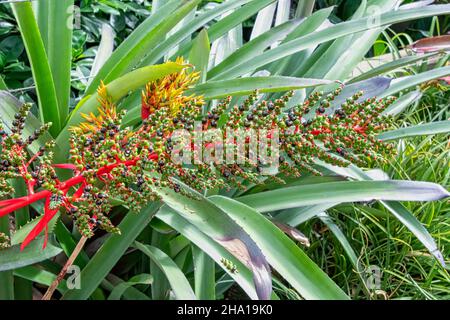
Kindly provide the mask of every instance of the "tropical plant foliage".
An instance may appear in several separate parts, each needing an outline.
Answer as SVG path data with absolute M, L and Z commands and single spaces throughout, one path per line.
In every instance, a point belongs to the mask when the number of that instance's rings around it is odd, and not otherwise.
M 0 64 L 4 81 L 0 82 L 0 103 L 2 147 L 0 186 L 0 299 L 32 299 L 32 288 L 47 289 L 60 273 L 62 256 L 68 258 L 81 268 L 81 290 L 69 290 L 64 280 L 57 282 L 58 299 L 218 299 L 223 297 L 333 299 L 390 297 L 445 298 L 449 293 L 446 263 L 447 231 L 436 224 L 448 225 L 448 206 L 444 199 L 448 196 L 448 146 L 445 138 L 450 130 L 448 106 L 448 36 L 415 42 L 390 26 L 417 20 L 432 24 L 425 36 L 447 31 L 450 5 L 422 1 L 400 5 L 394 0 L 363 0 L 350 12 L 321 1 L 232 0 L 209 3 L 198 0 L 174 1 L 77 1 L 81 9 L 81 29 L 73 28 L 74 0 L 39 0 L 1 5 Z M 183 171 L 160 161 L 167 148 L 167 140 L 154 145 L 152 140 L 194 119 L 203 119 L 206 126 L 219 127 L 236 123 L 249 127 L 277 123 L 280 128 L 294 127 L 301 140 L 283 139 L 285 169 L 270 179 L 257 179 L 262 164 L 256 164 L 242 182 L 242 174 L 226 166 L 199 176 L 200 168 Z M 125 163 L 137 155 L 157 165 L 142 166 L 145 171 L 162 173 L 164 191 L 154 190 L 156 178 L 138 170 L 132 172 L 133 186 L 124 180 L 124 190 L 100 189 L 98 184 L 86 191 L 93 173 L 106 181 L 119 173 L 109 166 L 109 155 Z M 374 289 L 365 274 L 375 264 L 383 273 L 383 283 Z M 99 132 L 105 136 L 110 136 L 120 153 L 108 154 L 107 145 L 97 150 Z M 22 170 L 39 158 L 41 172 Z M 69 203 L 63 197 L 77 185 Z M 135 192 L 150 186 L 141 200 Z M 156 152 L 139 153 L 151 146 Z M 77 182 L 69 186 L 59 181 Z M 67 212 L 76 217 L 73 224 Z M 28 86 L 32 89 L 13 91 Z

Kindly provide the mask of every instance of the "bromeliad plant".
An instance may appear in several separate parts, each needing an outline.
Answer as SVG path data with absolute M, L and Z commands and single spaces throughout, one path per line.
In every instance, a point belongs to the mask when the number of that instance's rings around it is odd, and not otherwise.
M 40 200 L 45 200 L 43 217 L 21 244 L 22 250 L 44 230 L 47 239 L 48 224 L 60 210 L 65 210 L 74 220 L 81 235 L 89 239 L 97 227 L 108 232 L 121 233 L 107 217 L 112 207 L 108 199 L 118 200 L 137 213 L 150 202 L 160 200 L 155 188 L 170 188 L 177 192 L 183 191 L 173 179 L 178 179 L 200 192 L 209 189 L 223 188 L 227 189 L 238 188 L 245 189 L 245 182 L 262 183 L 261 174 L 263 166 L 272 166 L 276 163 L 264 163 L 261 157 L 252 162 L 250 153 L 246 155 L 241 164 L 224 164 L 204 163 L 187 166 L 172 162 L 173 144 L 172 133 L 180 128 L 193 134 L 195 121 L 201 122 L 203 131 L 220 127 L 241 128 L 246 132 L 263 129 L 270 133 L 279 129 L 279 147 L 282 154 L 277 160 L 281 163 L 280 172 L 289 175 L 299 176 L 304 169 L 318 175 L 322 174 L 313 168 L 314 159 L 319 159 L 329 164 L 345 167 L 352 163 L 361 164 L 381 159 L 393 149 L 393 145 L 384 143 L 377 139 L 377 135 L 388 128 L 390 118 L 381 114 L 395 100 L 391 98 L 382 100 L 370 99 L 358 102 L 363 93 L 359 91 L 332 113 L 326 114 L 330 104 L 343 89 L 338 89 L 324 97 L 320 92 L 315 93 L 302 103 L 283 113 L 292 93 L 272 102 L 258 101 L 258 92 L 254 92 L 242 105 L 230 107 L 231 97 L 206 114 L 202 115 L 203 97 L 183 94 L 198 80 L 198 73 L 187 73 L 186 69 L 148 84 L 142 94 L 142 109 L 143 125 L 137 129 L 123 127 L 122 122 L 126 112 L 118 110 L 103 83 L 98 90 L 99 100 L 98 114 L 82 115 L 88 121 L 70 129 L 72 133 L 70 141 L 70 163 L 59 164 L 54 162 L 52 149 L 55 142 L 49 142 L 36 153 L 30 155 L 26 149 L 48 130 L 51 124 L 44 125 L 24 140 L 22 134 L 31 105 L 25 103 L 16 114 L 9 133 L 1 129 L 0 183 L 3 197 L 14 193 L 14 189 L 6 182 L 10 179 L 22 178 L 26 185 L 28 194 L 23 197 L 0 201 L 0 218 Z M 216 146 L 206 141 L 197 151 L 193 144 L 176 152 L 203 153 Z M 73 170 L 73 177 L 62 182 L 56 172 L 56 168 Z M 250 137 L 243 140 L 244 146 L 237 146 L 237 140 L 226 140 L 230 144 L 250 150 Z
M 391 142 L 412 134 L 448 132 L 446 121 L 431 126 L 388 131 L 397 124 L 388 115 L 395 115 L 420 95 L 406 95 L 395 101 L 389 97 L 401 91 L 450 73 L 445 54 L 431 53 L 424 56 L 408 56 L 361 74 L 352 74 L 382 31 L 391 24 L 449 13 L 449 5 L 427 6 L 425 2 L 399 10 L 397 0 L 363 0 L 358 10 L 348 21 L 322 28 L 331 18 L 332 8 L 312 12 L 314 1 L 300 1 L 294 19 L 289 19 L 289 1 L 261 0 L 228 0 L 213 8 L 197 10 L 200 0 L 168 1 L 147 18 L 112 52 L 114 36 L 105 31 L 83 95 L 70 90 L 72 66 L 72 28 L 66 27 L 74 0 L 37 0 L 35 12 L 28 1 L 11 4 L 32 69 L 37 109 L 19 102 L 7 93 L 0 91 L 0 106 L 2 129 L 0 228 L 0 243 L 12 246 L 0 251 L 0 283 L 0 299 L 26 295 L 31 299 L 31 287 L 35 283 L 59 290 L 63 299 L 103 298 L 109 292 L 110 298 L 145 299 L 166 299 L 171 292 L 178 299 L 213 299 L 222 295 L 235 282 L 253 299 L 277 298 L 272 286 L 292 291 L 306 299 L 346 299 L 353 293 L 343 291 L 288 235 L 305 244 L 310 243 L 295 227 L 313 217 L 323 219 L 329 209 L 343 203 L 376 200 L 398 219 L 441 263 L 445 262 L 436 243 L 416 217 L 397 201 L 430 201 L 448 197 L 448 191 L 433 183 L 387 180 L 369 168 L 396 155 Z M 177 149 L 176 128 L 192 134 L 198 122 L 203 129 L 242 128 L 246 131 L 263 129 L 279 131 L 279 154 L 274 158 L 280 165 L 278 175 L 267 176 L 264 169 L 272 167 L 270 162 L 247 159 L 241 164 L 178 164 L 171 160 L 173 155 L 214 151 L 221 146 L 210 142 Z M 395 84 L 382 75 L 431 58 L 440 59 L 435 68 L 399 79 Z M 67 266 L 76 259 L 81 269 L 82 290 L 65 290 L 62 280 Z M 129 285 L 124 293 L 121 280 L 134 279 L 112 269 L 122 263 L 130 270 L 137 269 L 146 286 L 153 281 L 151 287 L 135 288 Z M 59 276 L 42 272 L 43 262 L 63 252 L 69 259 Z M 334 225 L 331 230 L 342 244 L 354 269 L 361 275 L 363 266 L 351 246 Z M 240 39 L 243 21 L 258 15 L 249 42 Z M 107 237 L 97 237 L 83 249 L 88 237 L 96 236 L 99 229 L 112 233 Z M 376 5 L 380 10 L 379 20 L 374 25 L 371 9 Z M 43 231 L 45 240 L 47 231 L 51 236 L 45 250 L 40 250 Z M 129 259 L 129 247 L 139 258 L 139 266 Z M 275 7 L 277 18 L 264 20 Z M 59 219 L 59 211 L 74 219 L 75 230 L 66 215 Z M 15 216 L 15 226 L 9 226 L 9 213 Z M 91 250 L 94 244 L 101 244 L 101 250 Z M 324 84 L 323 94 L 315 88 Z M 341 88 L 336 80 L 347 84 Z

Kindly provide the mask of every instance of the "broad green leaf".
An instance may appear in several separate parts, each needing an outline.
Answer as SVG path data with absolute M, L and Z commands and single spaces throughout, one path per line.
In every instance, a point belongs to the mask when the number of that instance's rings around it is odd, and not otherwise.
M 39 237 L 29 245 L 22 251 L 20 249 L 20 245 L 16 245 L 9 248 L 1 251 L 0 258 L 0 271 L 12 270 L 30 265 L 52 258 L 62 252 L 62 249 L 53 244 L 50 240 L 46 247 L 47 248 L 43 249 L 44 237 Z
M 310 16 L 314 8 L 315 0 L 302 0 L 304 1 L 299 1 L 295 14 L 296 17 L 300 17 L 301 18 Z
M 262 215 L 255 210 L 243 204 L 228 198 L 218 196 L 214 196 L 209 198 L 214 203 L 239 224 L 240 224 L 261 249 L 271 265 L 284 278 L 306 299 L 348 299 L 347 295 L 292 241 L 272 223 Z
M 48 45 L 49 22 L 49 7 L 48 9 L 50 2 L 47 0 L 37 0 L 32 2 L 34 11 L 39 29 L 43 43 L 46 50 Z
M 325 204 L 320 204 L 311 206 L 307 206 L 296 208 L 285 209 L 275 216 L 276 220 L 286 223 L 291 226 L 297 226 L 305 222 L 323 212 L 337 205 L 336 203 L 327 203 Z
M 355 181 L 335 182 L 291 187 L 240 197 L 237 200 L 259 211 L 264 212 L 279 210 L 297 207 L 329 203 L 355 202 L 377 200 L 418 201 L 428 201 L 439 200 L 450 196 L 449 192 L 439 185 L 427 182 L 420 182 L 397 180 L 392 180 L 388 181 Z
M 110 235 L 102 246 L 92 258 L 80 274 L 81 280 L 81 289 L 69 291 L 61 297 L 64 300 L 85 300 L 90 296 L 108 274 L 122 256 L 148 224 L 158 209 L 160 204 L 152 204 L 137 214 L 133 213 L 128 213 L 119 225 L 121 231 L 121 235 Z
M 445 267 L 445 262 L 442 254 L 439 250 L 433 238 L 426 229 L 415 216 L 404 207 L 401 203 L 393 201 L 380 201 L 389 211 L 413 233 L 439 262 Z M 333 171 L 340 175 L 347 176 L 359 180 L 368 180 L 372 182 L 373 178 L 359 168 L 351 164 L 348 168 L 341 168 L 318 162 L 318 164 L 329 170 Z M 421 194 L 418 190 L 417 195 L 420 196 Z M 378 181 L 383 183 L 386 181 Z M 442 187 L 441 189 L 446 192 Z
M 321 31 L 314 32 L 281 45 L 271 50 L 267 51 L 248 62 L 246 61 L 231 68 L 221 75 L 225 77 L 237 77 L 269 63 L 316 45 L 344 36 L 371 29 L 415 19 L 438 15 L 444 15 L 450 13 L 450 5 L 433 5 L 424 8 L 393 11 L 381 14 L 377 24 L 372 24 L 373 17 L 367 17 L 351 21 L 340 23 Z
M 252 30 L 250 37 L 250 40 L 252 40 L 271 29 L 275 13 L 277 7 L 277 3 L 273 3 L 259 11 L 254 24 Z
M 431 135 L 445 133 L 450 133 L 450 120 L 446 121 L 432 122 L 430 123 L 408 127 L 382 133 L 382 134 L 378 135 L 378 139 L 385 141 L 394 140 L 413 137 L 418 136 Z
M 169 282 L 175 296 L 179 300 L 196 300 L 196 297 L 188 281 L 183 273 L 169 256 L 159 249 L 155 247 L 149 245 L 145 245 L 141 243 L 136 241 L 133 246 L 138 249 L 150 258 L 154 262 L 158 265 L 159 268 L 163 271 Z
M 230 96 L 237 96 L 250 94 L 256 89 L 262 93 L 271 92 L 286 91 L 328 84 L 332 83 L 332 81 L 326 80 L 301 78 L 285 77 L 274 76 L 270 77 L 253 77 L 236 79 L 219 81 L 209 81 L 203 84 L 198 85 L 187 92 L 194 93 L 199 95 L 203 95 L 206 99 L 215 99 Z
M 26 279 L 35 283 L 47 286 L 50 286 L 57 276 L 54 274 L 45 270 L 40 269 L 40 268 L 32 266 L 29 266 L 20 268 L 14 270 L 14 275 L 23 279 Z M 63 279 L 58 286 L 57 289 L 63 295 L 67 290 L 66 281 Z
M 300 71 L 308 68 L 313 61 L 317 60 L 320 55 L 319 51 L 326 52 L 320 48 L 314 52 L 316 46 L 312 46 L 306 50 L 298 52 L 279 60 L 273 62 L 262 68 L 267 68 L 271 74 L 297 76 L 303 75 L 305 71 Z M 304 36 L 313 32 L 327 23 L 327 19 L 330 15 L 334 7 L 329 7 L 317 11 L 307 18 L 303 18 L 302 23 L 281 42 L 282 45 L 288 42 Z M 313 52 L 318 55 L 317 58 L 312 57 Z
M 339 38 L 334 41 L 320 57 L 317 61 L 309 66 L 308 72 L 307 70 L 303 76 L 308 77 L 326 79 L 330 79 L 330 70 L 336 67 L 341 67 L 342 63 L 340 64 L 337 63 L 339 59 L 343 58 L 348 59 L 348 54 L 344 53 L 351 47 L 351 51 L 354 52 L 354 42 L 358 35 L 353 34 L 348 36 Z M 367 1 L 363 0 L 356 11 L 351 18 L 351 20 L 355 20 L 362 17 L 366 9 Z M 347 67 L 347 72 L 351 72 L 351 69 Z
M 38 97 L 41 120 L 46 123 L 53 123 L 50 132 L 55 138 L 60 131 L 63 121 L 59 110 L 57 96 L 50 66 L 48 61 L 43 42 L 41 38 L 37 23 L 35 19 L 32 7 L 30 2 L 16 2 L 11 4 L 12 8 L 20 29 L 22 38 L 27 52 L 31 67 Z
M 211 42 L 213 42 L 217 40 L 241 23 L 250 18 L 262 9 L 276 1 L 277 0 L 253 0 L 222 19 L 211 26 L 208 30 L 208 35 Z M 192 42 L 187 45 L 183 46 L 179 51 L 177 55 L 182 56 L 186 56 L 190 49 L 193 43 Z
M 93 79 L 106 62 L 111 56 L 114 49 L 114 42 L 115 34 L 113 28 L 108 24 L 104 23 L 102 26 L 101 40 L 98 48 L 96 56 L 91 69 L 90 75 L 90 79 L 88 83 L 92 82 Z
M 210 256 L 217 264 L 219 266 L 232 277 L 251 299 L 258 299 L 254 284 L 252 271 L 243 263 L 222 246 L 213 240 L 195 226 L 181 216 L 174 210 L 167 206 L 163 206 L 158 213 L 157 217 L 175 229 Z M 237 268 L 238 272 L 232 272 L 223 265 L 222 258 L 232 262 Z M 275 297 L 274 293 L 272 293 L 272 297 Z
M 270 270 L 266 261 L 259 248 L 243 229 L 237 224 L 224 212 L 217 207 L 210 201 L 197 192 L 191 189 L 181 182 L 176 181 L 188 195 L 181 197 L 171 189 L 154 189 L 153 191 L 159 195 L 165 203 L 194 225 L 203 232 L 225 248 L 249 267 L 253 272 L 253 277 L 256 290 L 260 299 L 268 299 L 271 294 L 271 281 Z

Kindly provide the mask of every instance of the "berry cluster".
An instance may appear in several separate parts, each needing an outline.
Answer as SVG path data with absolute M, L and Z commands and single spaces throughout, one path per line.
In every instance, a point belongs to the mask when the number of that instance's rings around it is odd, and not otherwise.
M 240 106 L 230 106 L 231 99 L 227 99 L 206 113 L 202 112 L 203 98 L 199 96 L 185 96 L 184 92 L 197 80 L 198 75 L 184 71 L 147 84 L 142 97 L 142 125 L 136 128 L 124 128 L 121 123 L 126 112 L 117 110 L 104 85 L 99 88 L 99 114 L 84 115 L 86 122 L 72 129 L 72 136 L 70 140 L 70 164 L 54 164 L 52 152 L 53 142 L 49 142 L 34 155 L 29 155 L 27 147 L 40 137 L 50 126 L 45 125 L 25 139 L 21 138 L 29 105 L 24 105 L 18 113 L 9 133 L 0 128 L 1 145 L 0 166 L 0 197 L 5 197 L 13 192 L 6 180 L 22 178 L 28 187 L 28 197 L 0 201 L 0 217 L 39 200 L 45 200 L 44 216 L 22 244 L 23 248 L 44 230 L 59 210 L 64 210 L 73 218 L 81 234 L 90 238 L 96 228 L 119 233 L 108 217 L 113 200 L 127 206 L 133 211 L 138 211 L 150 201 L 159 200 L 158 189 L 170 188 L 179 193 L 187 194 L 174 178 L 197 190 L 221 188 L 245 188 L 246 182 L 263 183 L 262 170 L 275 165 L 249 153 L 238 163 L 214 163 L 198 161 L 200 154 L 216 152 L 216 143 L 206 139 L 199 144 L 190 142 L 181 149 L 175 147 L 178 142 L 173 135 L 176 130 L 182 130 L 193 135 L 198 134 L 198 123 L 202 132 L 218 129 L 266 130 L 268 138 L 276 129 L 278 133 L 276 161 L 280 166 L 277 173 L 298 176 L 305 171 L 320 174 L 313 166 L 316 159 L 340 166 L 346 166 L 352 163 L 365 166 L 368 162 L 379 160 L 392 151 L 392 146 L 378 141 L 376 135 L 387 128 L 391 120 L 382 114 L 383 110 L 392 103 L 393 99 L 382 100 L 370 99 L 359 102 L 362 93 L 357 93 L 335 111 L 330 113 L 332 102 L 341 92 L 341 87 L 326 96 L 321 93 L 314 93 L 303 103 L 287 110 L 290 93 L 275 101 L 260 101 L 258 92 L 254 92 Z M 243 146 L 238 146 L 235 140 L 226 136 L 220 147 L 240 147 L 250 151 L 251 138 L 243 139 Z M 186 153 L 193 154 L 193 163 L 177 163 L 172 160 L 174 155 L 182 156 Z M 65 169 L 73 171 L 73 177 L 65 181 L 60 181 L 55 169 Z M 275 181 L 284 182 L 274 175 Z M 266 143 L 270 148 L 274 141 Z

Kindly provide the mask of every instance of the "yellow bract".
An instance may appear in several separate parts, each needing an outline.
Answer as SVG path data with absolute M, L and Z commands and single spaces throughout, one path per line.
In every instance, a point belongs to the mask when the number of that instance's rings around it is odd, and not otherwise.
M 204 104 L 203 96 L 190 95 L 185 97 L 184 93 L 199 79 L 199 72 L 191 72 L 185 69 L 180 72 L 169 75 L 157 80 L 148 83 L 142 93 L 142 112 L 143 118 L 157 110 L 163 108 L 170 110 L 170 115 L 175 116 L 183 106 L 188 104 L 200 106 Z M 97 91 L 99 98 L 98 116 L 91 112 L 90 114 L 81 114 L 83 118 L 87 120 L 87 122 L 82 123 L 77 126 L 70 129 L 72 132 L 83 133 L 95 132 L 100 130 L 105 120 L 117 120 L 117 114 L 116 107 L 107 91 L 107 87 L 102 82 Z M 181 65 L 186 64 L 183 58 L 179 57 L 176 62 Z
M 187 104 L 199 105 L 203 105 L 204 101 L 202 96 L 197 96 L 193 95 L 187 96 L 184 95 L 185 91 L 198 81 L 200 73 L 198 72 L 189 72 L 187 68 L 179 72 L 166 76 L 161 79 L 148 83 L 145 89 L 142 93 L 142 106 L 144 113 L 149 114 L 153 113 L 154 111 L 163 107 L 167 107 L 170 111 L 171 116 L 175 116 L 180 111 L 181 107 Z M 185 64 L 184 59 L 180 57 L 175 61 L 179 64 Z

